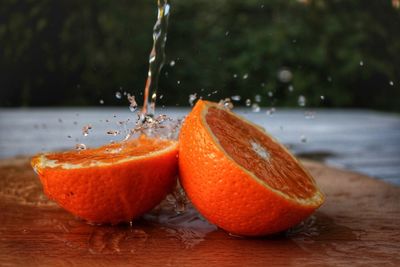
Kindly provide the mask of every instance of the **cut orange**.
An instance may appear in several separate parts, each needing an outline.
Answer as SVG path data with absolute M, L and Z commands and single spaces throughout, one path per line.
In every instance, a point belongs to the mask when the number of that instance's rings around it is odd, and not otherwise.
M 177 141 L 154 139 L 143 136 L 137 139 L 122 143 L 116 143 L 93 149 L 55 153 L 39 154 L 33 158 L 31 164 L 39 176 L 48 197 L 56 201 L 59 205 L 80 218 L 96 223 L 109 223 L 113 224 L 130 221 L 155 207 L 174 187 L 178 170 L 178 146 Z
M 271 234 L 285 230 L 297 224 L 314 212 L 324 202 L 324 197 L 311 176 L 295 157 L 282 145 L 269 135 L 261 128 L 244 119 L 215 103 L 199 100 L 184 122 L 179 139 L 179 157 L 180 179 L 182 185 L 193 204 L 206 219 L 229 232 L 240 235 L 253 236 Z

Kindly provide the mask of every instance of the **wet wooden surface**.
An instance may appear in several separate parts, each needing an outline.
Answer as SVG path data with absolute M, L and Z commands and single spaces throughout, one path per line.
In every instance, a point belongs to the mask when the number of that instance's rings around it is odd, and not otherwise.
M 400 266 L 400 188 L 395 186 L 354 173 L 335 169 L 311 162 L 306 164 L 327 196 L 327 201 L 321 209 L 300 225 L 285 233 L 265 238 L 247 239 L 231 236 L 200 219 L 193 210 L 179 217 L 162 216 L 162 211 L 148 215 L 131 225 L 109 226 L 93 226 L 75 218 L 44 197 L 41 192 L 41 187 L 26 157 L 0 161 L 0 266 L 122 266 L 126 265 L 141 266 L 319 266 L 373 266 L 385 264 L 385 266 Z

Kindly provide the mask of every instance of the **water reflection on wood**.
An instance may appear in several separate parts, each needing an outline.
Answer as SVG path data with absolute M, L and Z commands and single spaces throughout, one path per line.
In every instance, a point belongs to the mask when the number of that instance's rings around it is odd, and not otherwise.
M 135 222 L 116 226 L 102 225 L 91 225 L 69 214 L 45 198 L 41 190 L 41 186 L 30 166 L 27 158 L 0 161 L 0 259 L 2 263 L 10 263 L 24 265 L 121 265 L 130 264 L 163 266 L 168 265 L 190 266 L 219 265 L 253 266 L 278 265 L 291 266 L 295 265 L 308 266 L 361 264 L 372 265 L 385 263 L 395 265 L 400 263 L 400 227 L 398 223 L 400 219 L 400 188 L 354 173 L 342 171 L 311 162 L 306 164 L 327 196 L 327 201 L 323 207 L 308 219 L 285 233 L 261 238 L 250 238 L 234 237 L 210 224 L 206 221 L 191 207 L 179 217 L 173 210 L 171 206 L 165 203 Z

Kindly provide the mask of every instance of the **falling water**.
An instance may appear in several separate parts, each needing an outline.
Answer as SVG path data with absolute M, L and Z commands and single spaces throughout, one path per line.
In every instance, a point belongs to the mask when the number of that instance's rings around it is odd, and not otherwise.
M 153 47 L 150 54 L 149 59 L 149 67 L 148 76 L 145 87 L 144 94 L 144 102 L 142 110 L 142 117 L 149 116 L 154 116 L 158 85 L 159 75 L 162 68 L 165 62 L 165 48 L 167 37 L 168 20 L 170 12 L 170 6 L 167 0 L 157 0 L 158 8 L 158 13 L 157 20 L 154 26 L 153 31 Z

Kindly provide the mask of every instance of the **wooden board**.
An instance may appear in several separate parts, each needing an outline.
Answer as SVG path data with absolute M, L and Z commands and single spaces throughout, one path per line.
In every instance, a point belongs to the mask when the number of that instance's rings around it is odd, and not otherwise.
M 121 266 L 128 265 L 147 266 L 334 266 L 372 266 L 384 264 L 388 266 L 400 266 L 400 188 L 354 173 L 332 168 L 311 162 L 305 162 L 306 167 L 310 170 L 327 196 L 327 200 L 322 208 L 300 225 L 285 233 L 269 237 L 248 239 L 232 236 L 200 219 L 193 209 L 182 216 L 164 220 L 154 212 L 131 225 L 109 226 L 93 226 L 75 218 L 47 199 L 41 192 L 41 186 L 29 165 L 28 159 L 24 157 L 0 161 L 0 266 L 12 266 L 16 265 L 29 266 Z

